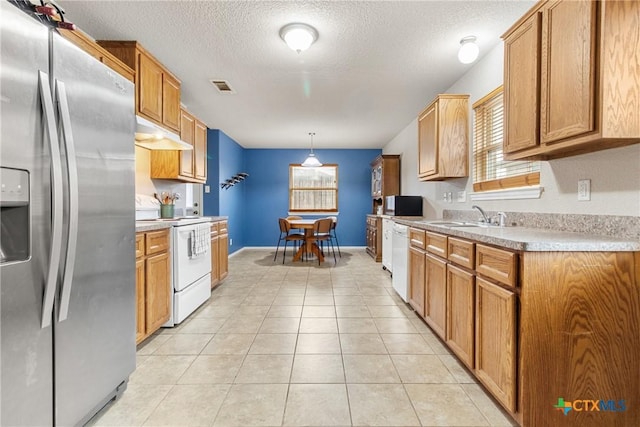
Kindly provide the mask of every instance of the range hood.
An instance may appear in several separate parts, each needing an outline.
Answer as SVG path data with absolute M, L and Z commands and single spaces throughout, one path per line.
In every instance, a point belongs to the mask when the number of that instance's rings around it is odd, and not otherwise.
M 177 134 L 171 132 L 140 116 L 136 116 L 136 122 L 135 145 L 151 150 L 192 150 L 193 146 L 181 140 Z

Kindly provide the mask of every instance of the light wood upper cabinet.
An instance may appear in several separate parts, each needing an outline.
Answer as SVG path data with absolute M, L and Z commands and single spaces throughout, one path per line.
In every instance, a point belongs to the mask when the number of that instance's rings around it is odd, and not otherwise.
M 180 80 L 167 69 L 152 55 L 136 41 L 120 41 L 100 40 L 99 44 L 130 67 L 135 70 L 136 100 L 136 113 L 176 133 L 180 132 Z
M 640 115 L 638 111 L 640 63 L 633 60 L 640 50 L 640 38 L 627 36 L 637 33 L 637 24 L 640 19 L 640 1 L 578 1 L 556 0 L 539 2 L 503 36 L 505 44 L 505 132 L 504 151 L 508 160 L 531 158 L 550 159 L 626 145 L 640 142 Z
M 376 157 L 371 163 L 371 178 L 372 208 L 372 214 L 376 214 L 379 207 L 384 214 L 386 207 L 386 196 L 396 195 L 400 195 L 400 155 L 392 155 L 384 154 Z
M 181 110 L 180 115 L 181 131 L 180 136 L 182 141 L 186 142 L 192 146 L 194 150 L 185 150 L 178 153 L 180 158 L 179 163 L 180 172 L 178 173 L 182 176 L 192 178 L 194 177 L 194 153 L 195 148 L 194 144 L 195 130 L 195 118 L 185 110 Z
M 207 174 L 207 126 L 203 123 L 197 120 L 196 120 L 195 124 L 194 147 L 194 170 L 195 178 L 206 182 Z
M 152 150 L 150 155 L 151 169 L 150 174 L 152 179 L 171 179 L 194 183 L 205 183 L 207 176 L 206 160 L 207 152 L 207 126 L 187 111 L 183 109 L 180 112 L 180 134 L 181 140 L 191 145 L 193 150 Z
M 158 123 L 162 123 L 162 111 L 163 103 L 162 94 L 163 74 L 161 66 L 146 55 L 138 55 L 137 78 L 136 82 L 138 97 L 138 113 Z
M 180 115 L 181 111 L 180 106 L 180 90 L 181 82 L 176 78 L 167 72 L 163 72 L 162 95 L 162 123 L 176 131 L 180 131 Z
M 468 176 L 469 107 L 468 103 L 469 95 L 446 95 L 440 95 L 419 115 L 418 122 L 418 179 L 423 180 L 440 180 L 451 178 Z
M 539 58 L 540 42 L 539 38 L 541 17 L 541 13 L 535 13 L 528 18 L 509 38 L 504 40 L 505 54 L 504 93 L 505 110 L 510 112 L 504 116 L 505 129 L 504 152 L 509 153 L 538 146 L 539 100 L 540 73 Z
M 86 34 L 80 30 L 73 30 L 58 29 L 59 33 L 64 37 L 98 60 L 106 65 L 130 81 L 134 82 L 135 78 L 135 74 L 133 69 L 126 65 L 112 54 L 102 47 L 94 40 Z

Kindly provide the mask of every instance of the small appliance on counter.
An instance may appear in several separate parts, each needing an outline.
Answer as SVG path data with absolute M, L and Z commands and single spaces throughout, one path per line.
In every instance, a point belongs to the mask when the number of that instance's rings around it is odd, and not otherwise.
M 421 196 L 402 196 L 397 195 L 393 196 L 385 196 L 385 215 L 396 216 L 422 216 L 423 201 Z

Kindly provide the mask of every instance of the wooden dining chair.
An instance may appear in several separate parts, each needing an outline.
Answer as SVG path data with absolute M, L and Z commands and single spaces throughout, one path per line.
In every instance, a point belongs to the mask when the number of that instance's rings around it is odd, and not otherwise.
M 341 253 L 337 237 L 336 230 L 338 220 L 336 216 L 328 216 L 330 217 L 327 217 L 332 219 L 332 225 L 330 233 L 331 237 L 335 242 L 335 245 L 338 249 L 338 253 L 341 258 Z
M 315 221 L 313 231 L 313 235 L 306 238 L 309 240 L 317 244 L 324 255 L 323 247 L 323 242 L 328 241 L 332 251 L 334 259 L 334 263 L 337 262 L 333 245 L 330 233 L 333 221 L 331 218 L 323 218 Z M 318 258 L 318 263 L 320 266 L 320 258 Z
M 286 218 L 279 218 L 279 226 L 280 234 L 277 245 L 276 250 L 274 257 L 274 263 L 277 258 L 278 249 L 281 242 L 284 241 L 283 256 L 283 263 L 284 265 L 286 254 L 286 248 L 289 241 L 294 242 L 294 248 L 297 248 L 297 243 L 301 241 L 304 245 L 305 238 L 305 234 L 296 232 L 291 232 L 290 224 Z

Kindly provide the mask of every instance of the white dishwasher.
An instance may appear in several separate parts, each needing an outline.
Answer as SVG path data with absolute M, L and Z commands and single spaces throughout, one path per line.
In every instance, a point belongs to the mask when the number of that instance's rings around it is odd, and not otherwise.
M 391 219 L 385 218 L 382 221 L 382 269 L 390 271 L 388 272 L 393 272 L 392 263 L 392 243 L 393 225 L 394 223 Z
M 408 302 L 408 277 L 407 273 L 408 267 L 408 253 L 409 247 L 408 226 L 395 223 L 393 225 L 392 250 L 392 285 L 394 289 L 405 302 Z

